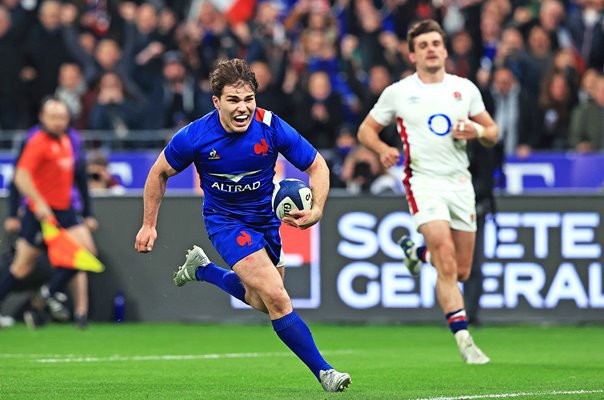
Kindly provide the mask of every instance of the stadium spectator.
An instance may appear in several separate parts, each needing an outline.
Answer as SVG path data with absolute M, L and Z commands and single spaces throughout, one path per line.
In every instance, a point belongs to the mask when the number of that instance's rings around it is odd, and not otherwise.
M 497 46 L 494 64 L 495 68 L 502 67 L 509 68 L 513 73 L 517 81 L 522 77 L 523 71 L 523 63 L 525 62 L 526 54 L 524 43 L 524 39 L 520 31 L 515 27 L 508 27 L 503 30 L 501 34 L 501 38 Z M 476 83 L 482 88 L 486 87 L 491 78 L 492 78 L 490 73 L 483 77 L 478 77 L 477 74 Z
M 119 5 L 120 1 L 116 0 L 98 0 L 94 1 L 76 1 L 72 3 L 77 7 L 78 20 L 78 24 L 81 29 L 85 31 L 90 32 L 99 39 L 111 37 L 116 38 L 120 35 L 122 26 L 119 16 Z
M 594 82 L 593 95 L 593 99 L 578 105 L 573 109 L 570 122 L 570 145 L 578 152 L 583 153 L 604 150 L 604 76 L 598 76 Z
M 447 72 L 472 80 L 474 78 L 478 69 L 479 61 L 475 56 L 473 49 L 473 45 L 472 38 L 469 33 L 465 31 L 454 33 L 451 38 L 451 49 L 447 63 Z
M 29 30 L 22 46 L 24 61 L 24 66 L 21 72 L 21 77 L 27 84 L 27 90 L 29 97 L 29 109 L 32 117 L 37 115 L 41 101 L 44 97 L 54 93 L 57 85 L 59 69 L 61 65 L 71 59 L 64 43 L 60 20 L 61 16 L 62 6 L 60 2 L 53 0 L 46 0 L 40 4 L 38 15 L 38 22 Z M 34 121 L 30 121 L 29 126 L 34 125 Z
M 535 129 L 534 148 L 541 149 L 552 149 L 563 150 L 569 148 L 569 142 L 568 131 L 570 123 L 570 116 L 572 109 L 577 102 L 576 97 L 576 93 L 572 92 L 570 84 L 565 73 L 561 72 L 552 72 L 543 78 L 542 83 L 542 87 L 539 99 L 539 109 L 533 120 L 535 124 Z
M 482 92 L 486 109 L 493 117 L 499 130 L 499 141 L 496 147 L 500 150 L 501 155 L 525 157 L 531 153 L 534 142 L 531 119 L 535 114 L 531 112 L 532 106 L 530 96 L 520 87 L 511 70 L 505 67 L 495 69 L 492 82 L 488 90 Z M 501 164 L 502 160 L 497 163 Z
M 91 55 L 93 54 L 96 47 L 98 41 L 96 37 L 92 33 L 88 32 L 80 32 L 78 36 L 78 41 L 84 52 Z
M 576 94 L 580 86 L 581 74 L 584 68 L 580 64 L 580 59 L 572 48 L 562 48 L 555 52 L 550 66 L 547 72 L 559 72 L 565 75 L 565 77 L 569 85 L 571 91 Z
M 207 81 L 209 73 L 208 69 L 210 66 L 206 65 L 201 61 L 203 60 L 199 52 L 199 47 L 201 35 L 201 31 L 195 24 L 189 24 L 185 25 L 180 25 L 175 32 L 175 39 L 177 43 L 177 48 L 183 57 L 183 62 L 186 67 L 199 82 Z
M 356 137 L 356 127 L 349 124 L 343 124 L 339 129 L 337 135 L 335 148 L 330 151 L 322 151 L 322 154 L 325 158 L 330 170 L 330 188 L 346 188 L 346 183 L 341 176 L 345 160 L 352 150 L 356 148 L 358 143 Z
M 480 22 L 480 26 L 481 40 L 480 44 L 476 43 L 483 49 L 480 55 L 480 66 L 490 71 L 493 67 L 495 60 L 497 46 L 501 33 L 503 17 L 500 13 L 498 7 L 496 12 L 486 12 L 484 9 L 482 15 Z
M 179 129 L 201 116 L 199 101 L 202 96 L 194 77 L 189 74 L 184 65 L 182 55 L 177 51 L 173 50 L 163 54 L 162 84 L 161 89 L 148 97 L 145 106 L 145 127 L 152 129 Z
M 13 21 L 9 11 L 5 6 L 0 6 L 0 129 L 10 130 L 25 126 L 27 115 L 23 116 L 23 110 L 27 108 L 27 100 L 23 94 L 24 89 L 19 75 L 23 64 L 22 49 L 22 43 L 27 30 L 27 24 L 16 25 Z
M 597 79 L 600 75 L 597 70 L 593 69 L 586 70 L 581 79 L 580 87 L 577 95 L 579 103 L 584 103 L 592 100 L 594 96 L 595 83 Z
M 87 89 L 85 81 L 83 79 L 79 65 L 75 63 L 66 63 L 61 65 L 59 72 L 58 85 L 55 91 L 55 96 L 63 101 L 68 107 L 71 121 L 79 121 L 87 119 L 83 112 L 85 112 L 82 101 L 82 98 Z M 75 129 L 81 129 L 86 128 L 79 124 L 74 124 Z
M 177 48 L 177 44 L 175 40 L 175 33 L 177 26 L 177 20 L 174 11 L 167 7 L 164 7 L 159 10 L 157 29 L 162 41 L 165 45 L 167 50 L 174 50 Z
M 123 195 L 126 190 L 112 174 L 109 170 L 109 162 L 105 154 L 98 150 L 90 153 L 88 157 L 87 166 L 88 186 L 92 194 L 99 195 Z
M 291 99 L 283 90 L 283 81 L 285 78 L 285 62 L 283 62 L 278 73 L 275 75 L 267 62 L 258 60 L 250 63 L 251 67 L 258 82 L 258 89 L 256 95 L 256 101 L 266 107 L 285 120 L 288 120 L 293 114 L 293 105 Z
M 217 60 L 236 57 L 240 53 L 241 49 L 238 41 L 234 34 L 230 28 L 225 15 L 221 12 L 209 1 L 195 1 L 197 8 L 192 3 L 189 15 L 189 23 L 193 26 L 189 27 L 198 45 L 197 50 L 203 70 L 200 77 L 206 79 Z
M 93 86 L 97 84 L 102 74 L 106 72 L 114 72 L 118 74 L 128 91 L 132 93 L 136 98 L 141 99 L 143 95 L 142 91 L 129 76 L 130 68 L 130 58 L 123 55 L 123 53 L 129 54 L 133 45 L 134 27 L 128 19 L 125 28 L 125 35 L 129 40 L 124 45 L 124 52 L 120 47 L 119 43 L 115 39 L 109 38 L 103 38 L 97 41 L 94 37 L 90 38 L 90 43 L 83 43 L 81 35 L 75 25 L 75 21 L 77 17 L 77 11 L 76 7 L 70 4 L 65 4 L 63 8 L 62 22 L 63 26 L 63 36 L 66 47 L 71 57 L 77 61 L 82 67 L 86 81 L 89 86 Z
M 604 64 L 603 4 L 601 0 L 523 2 L 504 0 L 449 2 L 412 1 L 402 2 L 389 0 L 384 2 L 307 0 L 292 3 L 282 0 L 259 2 L 253 13 L 234 14 L 226 4 L 202 0 L 154 1 L 147 2 L 106 0 L 91 2 L 21 2 L 12 0 L 1 3 L 11 24 L 5 34 L 0 33 L 0 73 L 0 111 L 0 129 L 23 128 L 32 125 L 38 105 L 35 99 L 56 89 L 59 66 L 65 62 L 78 62 L 91 92 L 95 92 L 101 73 L 117 72 L 127 90 L 139 100 L 161 97 L 163 89 L 163 54 L 177 48 L 183 56 L 183 64 L 196 83 L 201 95 L 200 110 L 207 111 L 210 88 L 207 76 L 218 59 L 244 56 L 248 62 L 266 62 L 273 74 L 274 82 L 291 98 L 303 97 L 310 72 L 327 71 L 334 92 L 340 94 L 343 110 L 338 126 L 342 123 L 358 124 L 363 114 L 358 91 L 352 92 L 343 78 L 344 64 L 351 63 L 359 80 L 365 84 L 372 65 L 384 65 L 394 77 L 403 76 L 409 64 L 405 32 L 412 21 L 431 17 L 440 20 L 452 36 L 447 71 L 474 80 L 483 91 L 490 85 L 493 70 L 501 65 L 511 68 L 523 89 L 533 95 L 535 112 L 538 103 L 540 79 L 552 68 L 553 51 L 563 49 L 563 53 L 575 52 L 576 71 L 570 81 L 574 86 L 587 66 L 601 72 Z M 84 118 L 73 122 L 79 128 L 90 128 L 90 92 L 83 101 Z M 140 128 L 156 128 L 154 118 L 144 118 Z M 521 31 L 527 38 L 528 48 L 524 51 Z M 483 64 L 475 75 L 476 63 L 482 56 Z M 467 31 L 473 39 L 468 53 Z M 25 36 L 36 39 L 26 42 Z M 20 78 L 14 79 L 17 70 Z
M 296 114 L 296 121 L 295 126 L 300 132 L 314 147 L 332 149 L 335 145 L 337 129 L 342 120 L 342 101 L 340 95 L 334 92 L 328 74 L 322 71 L 318 71 L 311 74 L 308 80 L 308 92 L 304 91 L 301 98 L 297 99 Z
M 179 287 L 191 281 L 205 280 L 258 310 L 267 313 L 278 336 L 309 368 L 327 392 L 343 391 L 350 383 L 350 375 L 336 371 L 321 357 L 307 326 L 293 310 L 291 300 L 284 287 L 284 272 L 279 231 L 280 222 L 272 210 L 271 202 L 275 164 L 279 151 L 297 167 L 309 175 L 313 199 L 312 210 L 293 211 L 282 221 L 294 227 L 305 229 L 317 223 L 321 217 L 329 187 L 329 171 L 322 156 L 290 126 L 269 111 L 256 108 L 255 97 L 257 83 L 249 64 L 239 59 L 221 61 L 211 75 L 216 110 L 179 131 L 160 155 L 148 175 L 144 197 L 144 217 L 142 226 L 136 237 L 135 248 L 138 252 L 147 253 L 153 249 L 157 235 L 156 226 L 160 203 L 169 178 L 195 162 L 205 196 L 203 211 L 206 228 L 214 246 L 233 271 L 228 271 L 210 262 L 203 250 L 196 246 L 188 252 L 186 261 L 174 275 L 174 283 Z M 229 171 L 235 172 L 239 175 L 224 174 Z M 197 157 L 200 152 L 209 156 Z
M 537 103 L 540 91 L 540 83 L 552 61 L 552 54 L 550 41 L 549 37 L 543 28 L 536 24 L 529 32 L 527 51 L 524 55 L 522 66 L 522 74 L 518 77 L 521 84 L 533 98 L 535 103 Z
M 579 2 L 578 6 L 570 14 L 568 20 L 568 26 L 576 48 L 587 67 L 602 71 L 604 71 L 604 3 L 600 0 L 584 0 Z
M 386 194 L 399 193 L 397 181 L 395 177 L 387 173 L 381 164 L 378 155 L 364 146 L 360 145 L 350 151 L 344 162 L 341 172 L 340 178 L 346 185 L 347 192 L 351 194 L 370 193 L 375 195 Z
M 118 138 L 123 139 L 131 129 L 141 129 L 141 123 L 140 106 L 131 94 L 126 91 L 120 78 L 116 73 L 108 72 L 102 75 L 99 84 L 98 93 L 94 107 L 91 112 L 90 128 L 98 130 L 110 130 L 114 131 Z
M 152 96 L 161 90 L 162 82 L 162 56 L 166 49 L 165 39 L 160 33 L 158 29 L 158 15 L 156 7 L 152 4 L 148 3 L 142 3 L 137 8 L 134 20 L 134 27 L 129 21 L 127 27 L 124 32 L 124 41 L 129 46 L 125 46 L 123 56 L 129 69 L 128 75 L 141 90 L 144 96 Z
M 564 48 L 570 48 L 574 46 L 571 34 L 565 23 L 566 15 L 566 11 L 562 2 L 558 0 L 542 0 L 540 6 L 538 24 L 543 28 L 550 38 L 551 47 L 553 51 Z
M 358 25 L 357 30 L 350 32 L 358 36 L 358 48 L 361 60 L 362 67 L 364 71 L 368 71 L 370 67 L 376 64 L 386 64 L 383 47 L 380 41 L 380 37 L 384 32 L 384 27 L 381 14 L 372 1 L 368 0 L 358 0 L 353 3 L 353 9 Z
M 265 1 L 258 4 L 255 16 L 250 20 L 248 24 L 240 24 L 234 32 L 242 46 L 246 46 L 246 58 L 250 63 L 261 60 L 270 60 L 274 63 L 284 60 L 282 55 L 287 39 L 285 29 L 279 18 L 279 9 L 277 4 L 272 1 Z
M 89 226 L 79 221 L 73 205 L 73 187 L 75 178 L 76 160 L 73 141 L 68 136 L 69 111 L 65 103 L 55 97 L 49 97 L 42 102 L 40 118 L 41 126 L 25 144 L 17 165 L 14 183 L 21 194 L 26 198 L 27 204 L 20 221 L 20 232 L 16 244 L 14 259 L 9 267 L 0 275 L 0 300 L 1 302 L 17 283 L 30 273 L 41 253 L 42 243 L 40 221 L 54 218 L 81 244 L 91 252 L 97 252 L 89 228 L 97 228 L 93 220 L 88 221 Z M 77 274 L 77 270 L 57 267 L 50 282 L 32 301 L 32 308 L 23 315 L 29 326 L 36 327 L 45 323 L 44 307 L 48 307 L 53 315 L 65 320 L 69 317 L 61 313 L 61 307 L 55 296 Z M 85 325 L 88 304 L 86 295 L 79 298 L 80 307 L 76 311 L 77 322 Z M 87 197 L 87 186 L 85 180 L 82 187 Z M 84 285 L 85 281 L 80 279 L 79 284 Z M 56 151 L 47 151 L 53 147 Z M 86 288 L 81 286 L 82 292 Z
M 361 82 L 358 77 L 362 74 L 357 70 L 355 70 L 353 62 L 346 62 L 347 83 L 360 101 L 360 109 L 358 114 L 361 116 L 367 115 L 385 88 L 392 83 L 392 77 L 386 66 L 377 64 L 369 69 L 366 83 Z M 397 147 L 402 148 L 402 144 L 400 138 L 394 126 L 387 126 L 380 134 L 381 139 L 390 145 Z
M 405 253 L 405 262 L 411 273 L 417 275 L 423 262 L 432 262 L 438 272 L 436 287 L 437 298 L 465 362 L 471 364 L 487 364 L 490 360 L 474 343 L 469 333 L 463 298 L 457 284 L 469 278 L 475 241 L 476 224 L 475 198 L 468 166 L 466 143 L 470 140 L 478 140 L 482 146 L 491 147 L 497 143 L 498 128 L 485 108 L 479 90 L 470 81 L 445 73 L 446 48 L 444 31 L 435 20 L 425 20 L 415 24 L 408 33 L 411 60 L 416 64 L 417 73 L 386 88 L 374 107 L 359 127 L 358 135 L 360 143 L 375 151 L 386 170 L 399 163 L 400 150 L 381 141 L 378 133 L 396 119 L 405 145 L 405 175 L 403 179 L 408 202 L 419 232 L 423 235 L 427 245 L 418 248 L 408 236 L 403 236 L 399 242 Z

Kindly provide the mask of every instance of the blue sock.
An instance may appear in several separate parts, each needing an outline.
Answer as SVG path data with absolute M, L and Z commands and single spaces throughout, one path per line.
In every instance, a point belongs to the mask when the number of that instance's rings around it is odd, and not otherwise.
M 302 360 L 318 379 L 321 370 L 328 370 L 332 368 L 324 359 L 319 352 L 315 344 L 311 333 L 308 327 L 294 310 L 291 313 L 272 321 L 273 328 L 281 340 Z
M 199 266 L 196 270 L 196 278 L 200 281 L 205 281 L 215 285 L 227 293 L 245 303 L 245 289 L 236 273 L 220 267 L 213 263 L 210 263 L 205 266 Z
M 17 280 L 13 274 L 11 273 L 10 268 L 6 268 L 0 276 L 0 302 L 4 300 L 4 299 L 14 286 L 14 285 Z
M 449 326 L 451 330 L 454 334 L 460 330 L 467 330 L 468 326 L 465 310 L 463 308 L 446 314 L 446 318 L 448 322 Z
M 67 284 L 79 271 L 74 269 L 60 268 L 54 268 L 50 281 L 48 285 L 48 290 L 51 295 L 58 291 L 64 291 Z

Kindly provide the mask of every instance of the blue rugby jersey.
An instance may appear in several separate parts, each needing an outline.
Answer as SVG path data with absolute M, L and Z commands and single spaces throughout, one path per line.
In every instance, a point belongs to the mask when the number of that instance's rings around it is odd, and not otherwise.
M 215 110 L 179 130 L 165 148 L 164 153 L 169 164 L 177 171 L 182 171 L 193 162 L 199 175 L 204 194 L 203 215 L 220 214 L 235 218 L 244 222 L 262 222 L 274 217 L 271 205 L 276 162 L 279 152 L 296 167 L 303 171 L 310 167 L 315 158 L 317 150 L 291 126 L 268 110 L 256 108 L 254 117 L 246 132 L 242 133 L 227 132 L 220 123 L 218 111 Z

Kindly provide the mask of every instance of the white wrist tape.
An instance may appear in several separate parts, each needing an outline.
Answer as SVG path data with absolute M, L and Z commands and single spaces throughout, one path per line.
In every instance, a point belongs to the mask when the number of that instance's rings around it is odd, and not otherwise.
M 479 139 L 483 137 L 484 136 L 485 128 L 480 124 L 471 120 L 468 121 L 475 127 L 475 128 L 477 132 L 477 138 Z

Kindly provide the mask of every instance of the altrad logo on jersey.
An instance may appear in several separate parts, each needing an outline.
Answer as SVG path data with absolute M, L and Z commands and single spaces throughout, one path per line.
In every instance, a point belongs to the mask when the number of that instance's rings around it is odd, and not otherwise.
M 268 152 L 269 148 L 268 144 L 265 139 L 261 139 L 260 142 L 255 144 L 254 147 L 254 153 L 262 156 L 266 156 Z
M 257 181 L 250 184 L 233 184 L 221 182 L 216 182 L 212 183 L 211 187 L 219 190 L 223 192 L 235 193 L 240 192 L 256 190 L 260 187 L 261 181 Z
M 251 236 L 245 231 L 240 231 L 240 236 L 237 237 L 237 241 L 238 245 L 242 247 L 245 246 L 251 246 L 252 244 Z

